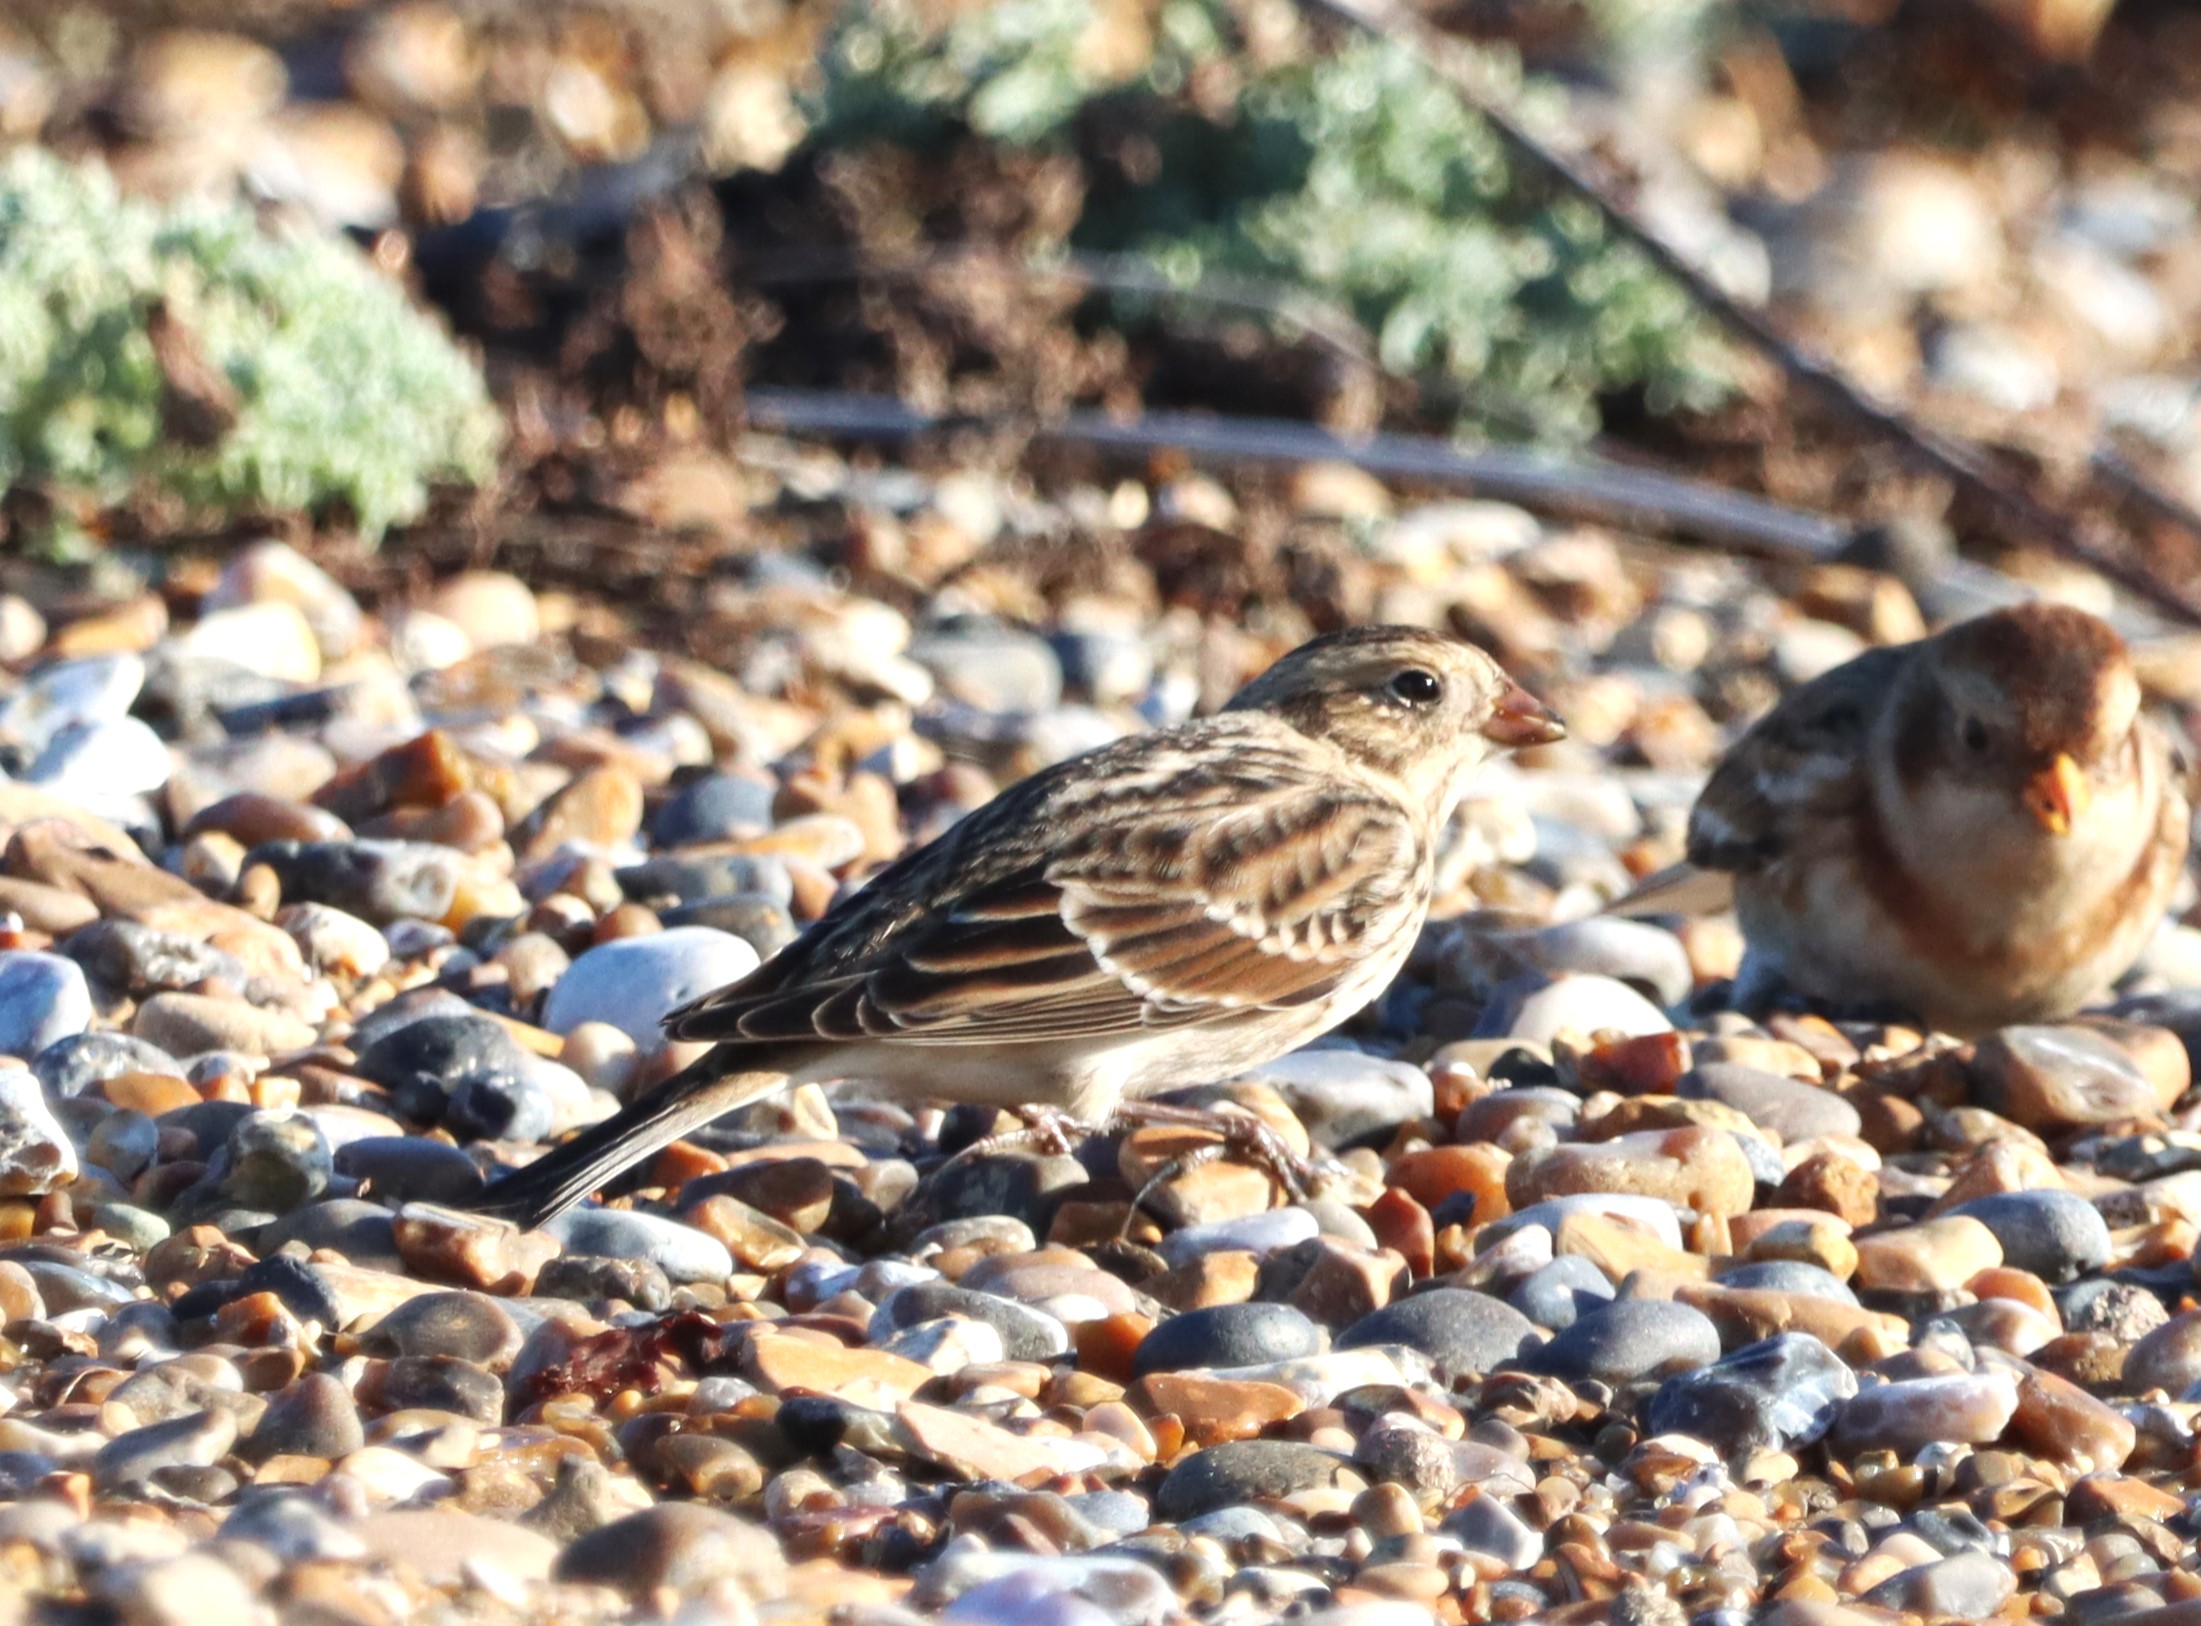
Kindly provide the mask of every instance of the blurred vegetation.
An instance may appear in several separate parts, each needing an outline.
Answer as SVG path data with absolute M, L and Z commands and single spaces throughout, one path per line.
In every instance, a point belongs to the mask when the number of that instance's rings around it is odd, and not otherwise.
M 0 168 L 0 487 L 43 490 L 60 515 L 141 500 L 181 504 L 196 525 L 262 512 L 342 510 L 369 540 L 422 512 L 434 482 L 479 482 L 494 471 L 503 426 L 474 365 L 348 242 L 312 235 L 272 236 L 243 207 L 196 205 L 166 209 L 120 197 L 105 171 L 24 148 Z M 156 336 L 164 323 L 201 373 L 203 432 L 180 431 L 176 364 L 157 353 Z
M 956 11 L 903 0 L 869 0 L 846 7 L 823 53 L 824 80 L 808 110 L 816 142 L 826 150 L 884 142 L 926 151 L 972 135 L 1009 147 L 1076 151 L 1085 159 L 1089 193 L 1064 249 L 1136 256 L 1181 290 L 1218 275 L 1301 288 L 1350 311 L 1369 332 L 1387 371 L 1441 382 L 1466 402 L 1463 428 L 1567 442 L 1596 432 L 1600 396 L 1640 390 L 1654 409 L 1715 404 L 1726 389 L 1722 350 L 1687 298 L 1631 248 L 1609 241 L 1595 212 L 1524 179 L 1489 126 L 1404 48 L 1354 35 L 1325 53 L 1258 1 L 1168 0 L 1154 11 L 1075 0 L 1010 0 Z M 1670 8 L 1648 21 L 1636 0 L 1605 0 L 1615 38 L 1636 41 L 1682 26 Z

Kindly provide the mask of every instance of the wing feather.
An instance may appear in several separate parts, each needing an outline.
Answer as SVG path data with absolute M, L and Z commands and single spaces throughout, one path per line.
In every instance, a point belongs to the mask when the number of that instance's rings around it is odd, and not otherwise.
M 915 856 L 968 876 L 998 839 L 994 870 L 929 911 L 902 908 L 902 895 L 933 884 L 906 859 L 867 885 L 873 918 L 820 923 L 841 933 L 834 943 L 799 942 L 748 979 L 675 1012 L 666 1025 L 673 1037 L 730 1041 L 894 1039 L 942 1046 L 1131 1035 L 1266 1006 L 1299 1006 L 1321 997 L 1359 970 L 1370 942 L 1392 943 L 1418 925 L 1430 855 L 1413 815 L 1376 789 L 1275 752 L 1221 785 L 1213 759 L 1188 756 L 1179 784 L 1151 784 L 1106 806 L 1112 786 L 1071 784 L 1020 808 L 996 803 L 949 834 L 962 853 Z
M 1874 718 L 1918 645 L 1872 650 L 1795 689 L 1745 733 L 1721 760 L 1692 809 L 1687 832 L 1686 860 L 1699 870 L 1751 872 L 1779 861 L 1811 822 L 1845 811 L 1864 792 L 1866 751 Z

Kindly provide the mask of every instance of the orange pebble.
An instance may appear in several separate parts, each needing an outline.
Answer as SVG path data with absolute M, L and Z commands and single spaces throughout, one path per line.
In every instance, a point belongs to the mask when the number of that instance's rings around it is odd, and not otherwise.
M 1466 1191 L 1475 1197 L 1474 1220 L 1480 1224 L 1508 1216 L 1512 1211 L 1505 1189 L 1505 1173 L 1511 1158 L 1499 1149 L 1483 1144 L 1456 1144 L 1422 1149 L 1401 1154 L 1390 1166 L 1389 1182 L 1432 1211 L 1454 1194 Z
M 1979 1299 L 2000 1298 L 2022 1303 L 2039 1311 L 2060 1326 L 2061 1319 L 2053 1298 L 2046 1286 L 2034 1274 L 2009 1266 L 1997 1266 L 1980 1271 L 1967 1281 L 1966 1287 Z
M 1392 1248 L 1405 1259 L 1410 1274 L 1417 1279 L 1431 1274 L 1434 1268 L 1435 1232 L 1428 1210 L 1407 1191 L 1393 1186 L 1363 1212 L 1380 1245 Z

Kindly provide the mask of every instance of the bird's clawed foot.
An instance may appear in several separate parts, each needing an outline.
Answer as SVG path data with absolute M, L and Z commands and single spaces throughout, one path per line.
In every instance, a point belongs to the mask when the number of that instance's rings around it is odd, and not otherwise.
M 1261 1169 L 1296 1203 L 1327 1184 L 1331 1169 L 1326 1158 L 1319 1162 L 1296 1151 L 1271 1124 L 1251 1113 L 1150 1101 L 1132 1101 L 1119 1104 L 1114 1115 L 1114 1125 L 1151 1125 L 1199 1129 L 1218 1136 L 1218 1140 L 1193 1148 L 1164 1164 L 1144 1185 L 1134 1200 L 1135 1211 L 1157 1187 L 1207 1163 L 1227 1157 Z

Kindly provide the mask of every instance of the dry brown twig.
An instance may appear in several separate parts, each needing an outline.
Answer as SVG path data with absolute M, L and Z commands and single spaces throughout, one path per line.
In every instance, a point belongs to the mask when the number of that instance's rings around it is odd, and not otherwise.
M 1409 48 L 1460 93 L 1511 149 L 1564 190 L 1596 209 L 1609 226 L 1684 287 L 1702 308 L 1830 405 L 1900 448 L 1925 470 L 1950 481 L 2008 524 L 2100 573 L 2150 603 L 2190 623 L 2201 624 L 2201 590 L 2167 580 L 2116 550 L 2107 524 L 2072 520 L 2002 474 L 1978 448 L 1935 431 L 1866 392 L 1828 359 L 1796 343 L 1763 311 L 1732 296 L 1639 219 L 1582 163 L 1537 136 L 1513 113 L 1511 91 L 1457 43 L 1393 0 L 1302 0 L 1303 4 Z M 2118 483 L 2159 514 L 2184 522 L 2191 512 L 2125 465 L 2118 470 Z

